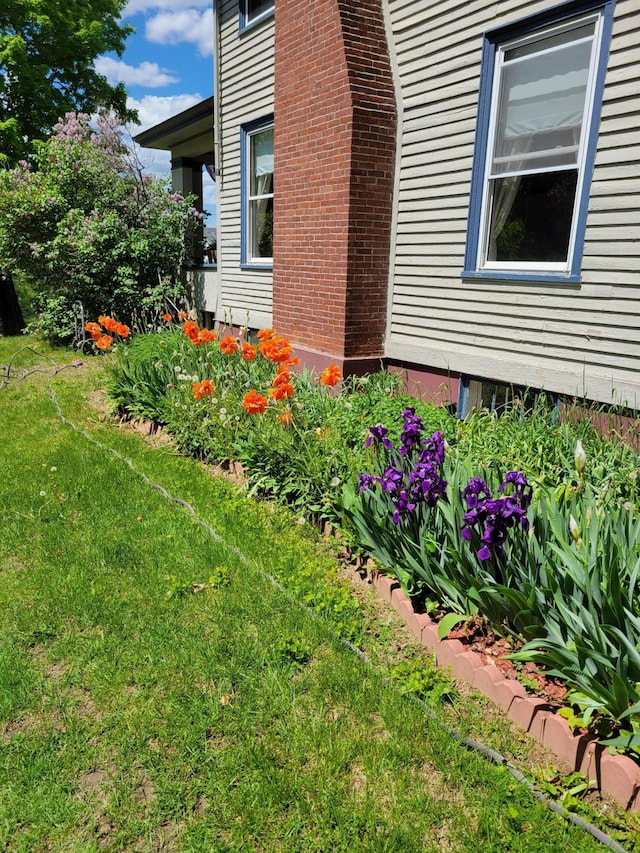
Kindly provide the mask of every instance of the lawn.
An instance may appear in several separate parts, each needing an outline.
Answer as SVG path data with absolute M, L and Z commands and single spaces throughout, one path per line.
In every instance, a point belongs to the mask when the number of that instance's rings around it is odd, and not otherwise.
M 528 745 L 478 700 L 458 696 L 431 715 L 404 695 L 401 683 L 385 678 L 389 646 L 410 655 L 387 622 L 373 629 L 368 612 L 339 580 L 332 553 L 286 511 L 253 502 L 228 481 L 163 445 L 116 426 L 101 405 L 101 360 L 92 358 L 60 372 L 50 381 L 64 416 L 84 434 L 61 420 L 50 394 L 47 372 L 15 373 L 0 390 L 0 507 L 0 849 L 8 851 L 436 851 L 594 851 L 602 848 L 593 838 L 538 803 L 504 769 L 465 749 L 441 727 L 456 720 L 461 731 L 490 738 L 506 753 L 529 764 Z M 379 664 L 372 668 L 338 640 L 338 633 L 360 643 Z M 49 361 L 26 350 L 15 364 L 53 372 Z M 0 365 L 25 342 L 0 338 Z M 75 355 L 35 346 L 58 364 L 73 362 Z M 203 527 L 183 505 L 167 499 L 166 492 L 190 504 Z M 410 666 L 429 669 L 429 660 L 412 656 Z

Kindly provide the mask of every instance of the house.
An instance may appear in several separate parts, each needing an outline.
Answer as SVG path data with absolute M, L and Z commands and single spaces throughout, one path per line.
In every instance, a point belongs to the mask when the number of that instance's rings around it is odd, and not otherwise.
M 214 103 L 211 97 L 134 136 L 134 141 L 142 147 L 171 152 L 171 176 L 173 189 L 185 196 L 194 195 L 196 208 L 203 212 L 203 171 L 213 174 L 214 155 L 213 150 L 213 117 Z M 214 312 L 218 296 L 216 268 L 209 248 L 215 229 L 202 227 L 195 237 L 185 274 L 202 307 Z
M 333 359 L 348 373 L 380 366 L 406 370 L 417 391 L 463 410 L 493 383 L 504 383 L 632 407 L 640 406 L 640 9 L 636 0 L 572 0 L 559 5 L 539 0 L 435 0 L 215 0 L 214 149 L 218 200 L 216 317 L 226 311 L 238 325 L 273 326 L 290 338 L 306 363 L 320 368 Z

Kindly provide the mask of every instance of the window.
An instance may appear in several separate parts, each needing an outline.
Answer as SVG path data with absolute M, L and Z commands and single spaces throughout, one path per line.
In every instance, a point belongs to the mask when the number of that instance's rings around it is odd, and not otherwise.
M 273 0 L 240 0 L 240 29 L 241 31 L 266 18 L 273 13 L 274 8 L 274 4 Z
M 538 16 L 527 26 L 500 30 L 485 37 L 465 271 L 464 276 L 570 278 L 579 278 L 591 170 L 593 165 L 606 58 L 605 41 L 609 37 L 612 12 L 611 6 L 585 7 L 578 13 L 574 2 L 570 18 L 567 11 L 542 25 Z
M 273 211 L 274 189 L 274 141 L 273 120 L 269 118 L 242 128 L 242 193 L 243 205 L 242 228 L 242 263 L 250 265 L 271 266 L 273 257 Z

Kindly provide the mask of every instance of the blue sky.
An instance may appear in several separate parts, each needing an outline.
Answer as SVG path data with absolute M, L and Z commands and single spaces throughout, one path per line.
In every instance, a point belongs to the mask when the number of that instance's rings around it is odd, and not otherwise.
M 124 81 L 129 95 L 129 105 L 139 112 L 140 126 L 128 128 L 133 133 L 146 129 L 210 96 L 213 90 L 213 17 L 211 0 L 129 0 L 123 12 L 122 20 L 131 24 L 137 31 L 127 39 L 124 55 L 119 59 L 113 54 L 97 58 L 95 66 L 113 84 Z M 142 160 L 147 169 L 157 174 L 170 174 L 169 153 L 142 149 Z M 214 184 L 205 176 L 205 208 L 211 212 L 215 207 Z

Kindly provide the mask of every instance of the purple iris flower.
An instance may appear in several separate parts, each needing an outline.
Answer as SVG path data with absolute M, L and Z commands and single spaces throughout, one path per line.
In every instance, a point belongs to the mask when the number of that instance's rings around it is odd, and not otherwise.
M 365 473 L 359 473 L 358 476 L 358 484 L 359 490 L 363 492 L 372 487 L 374 483 L 380 482 L 378 478 L 372 475 Z
M 424 426 L 420 417 L 415 415 L 415 408 L 407 407 L 402 414 L 403 426 L 400 448 L 387 458 L 387 463 L 381 475 L 358 474 L 359 489 L 363 492 L 380 484 L 383 493 L 387 494 L 393 510 L 393 522 L 398 525 L 402 518 L 411 515 L 419 504 L 425 504 L 433 509 L 439 498 L 445 494 L 447 483 L 440 475 L 440 469 L 445 453 L 445 441 L 441 432 L 434 432 L 430 438 L 423 441 Z M 388 451 L 395 451 L 388 437 L 388 430 L 381 423 L 369 428 L 369 435 L 366 441 L 366 447 L 380 444 Z M 413 454 L 407 457 L 407 453 L 411 448 L 421 449 L 416 460 Z
M 516 496 L 519 504 L 525 510 L 529 507 L 532 497 L 532 488 L 528 483 L 524 474 L 515 471 L 511 471 L 506 474 L 498 490 L 502 492 L 506 489 L 508 485 L 513 485 L 514 489 L 514 496 Z
M 495 555 L 503 558 L 505 554 L 504 546 L 509 530 L 519 525 L 528 532 L 530 525 L 526 515 L 526 511 L 531 501 L 532 490 L 523 474 L 509 471 L 499 489 L 501 493 L 511 484 L 514 488 L 514 493 L 497 498 L 492 497 L 483 478 L 471 478 L 469 483 L 463 491 L 463 497 L 468 508 L 464 515 L 464 524 L 460 535 L 469 542 L 472 538 L 472 528 L 479 529 L 481 546 L 477 553 L 478 558 L 484 561 Z
M 410 514 L 415 508 L 416 504 L 410 500 L 409 496 L 406 490 L 402 489 L 396 499 L 396 509 L 392 518 L 394 524 L 398 524 L 401 516 Z
M 407 407 L 402 414 L 402 418 L 404 419 L 403 428 L 401 435 L 401 446 L 398 451 L 401 455 L 405 455 L 409 449 L 420 443 L 420 436 L 424 430 L 424 426 L 421 418 L 415 415 L 415 409 L 412 407 Z
M 384 471 L 379 481 L 381 482 L 383 492 L 393 492 L 397 491 L 403 479 L 403 472 L 399 469 L 393 466 L 388 466 Z
M 421 461 L 427 461 L 422 457 L 427 457 L 439 465 L 443 463 L 445 455 L 445 439 L 441 432 L 437 431 L 432 434 L 431 438 L 423 442 L 424 450 L 421 452 L 420 457 Z
M 391 442 L 387 437 L 389 430 L 379 423 L 369 428 L 369 435 L 365 443 L 365 447 L 369 448 L 373 442 L 380 443 L 388 450 L 392 450 L 393 446 Z
M 468 509 L 472 509 L 476 507 L 490 496 L 489 488 L 483 478 L 476 477 L 472 477 L 463 491 L 462 495 L 466 503 Z

